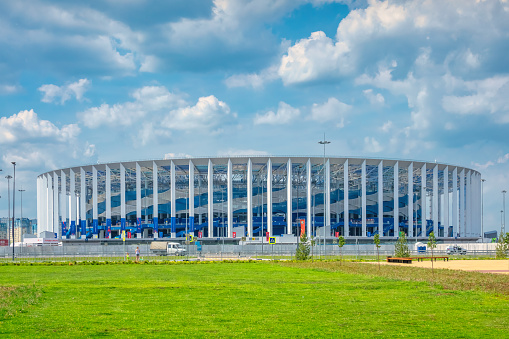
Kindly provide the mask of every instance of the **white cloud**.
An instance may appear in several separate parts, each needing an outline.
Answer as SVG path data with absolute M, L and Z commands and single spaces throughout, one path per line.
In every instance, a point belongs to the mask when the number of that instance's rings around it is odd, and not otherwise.
M 391 130 L 393 126 L 393 122 L 389 120 L 390 121 L 385 122 L 381 128 L 382 131 L 386 133 L 387 133 Z
M 506 101 L 509 94 L 509 76 L 497 76 L 480 80 L 464 81 L 461 79 L 447 79 L 450 83 L 454 83 L 455 89 L 462 92 L 466 91 L 471 92 L 467 95 L 447 95 L 442 98 L 442 106 L 445 111 L 460 114 L 494 114 L 497 120 L 502 123 L 509 123 L 509 103 Z M 452 76 L 447 77 L 452 78 Z
M 161 123 L 162 127 L 177 130 L 210 129 L 220 125 L 224 118 L 230 114 L 230 109 L 227 104 L 219 100 L 215 96 L 211 95 L 206 97 L 200 97 L 196 105 L 184 107 L 173 110 L 165 117 Z
M 146 86 L 134 91 L 131 95 L 135 100 L 130 102 L 115 104 L 111 106 L 105 103 L 98 107 L 94 107 L 78 114 L 79 120 L 89 128 L 96 128 L 102 125 L 117 126 L 129 126 L 138 121 L 150 113 L 156 113 L 169 110 L 176 107 L 184 105 L 185 103 L 181 96 L 170 92 L 163 86 Z
M 78 101 L 82 101 L 84 94 L 89 87 L 92 82 L 85 78 L 73 83 L 61 86 L 57 86 L 52 84 L 45 84 L 37 89 L 45 94 L 41 100 L 43 102 L 50 103 L 59 99 L 60 103 L 63 104 L 74 96 Z
M 263 124 L 278 125 L 284 124 L 288 124 L 294 121 L 300 114 L 300 110 L 289 105 L 284 102 L 280 102 L 278 108 L 277 112 L 270 111 L 262 115 L 256 114 L 254 121 L 255 125 Z
M 84 156 L 88 158 L 95 156 L 96 148 L 95 144 L 89 144 L 89 142 L 86 142 L 85 149 L 85 150 L 83 153 Z
M 377 153 L 382 151 L 384 149 L 383 148 L 377 140 L 373 137 L 365 137 L 364 140 L 364 151 L 368 153 Z
M 10 117 L 4 117 L 0 118 L 0 144 L 10 144 L 26 140 L 42 139 L 53 140 L 60 142 L 66 142 L 75 138 L 80 133 L 80 129 L 77 124 L 73 124 L 65 125 L 60 129 L 48 120 L 40 120 L 37 114 L 32 110 L 28 111 L 26 110 L 13 115 Z
M 310 119 L 323 123 L 332 122 L 336 124 L 336 127 L 342 128 L 345 124 L 345 119 L 347 115 L 351 110 L 352 106 L 344 103 L 335 98 L 331 97 L 326 103 L 320 105 L 315 103 L 311 110 L 311 114 Z
M 225 80 L 225 84 L 230 88 L 241 87 L 251 87 L 255 89 L 261 89 L 266 82 L 272 81 L 278 78 L 277 72 L 277 68 L 273 66 L 266 69 L 259 73 L 241 74 L 237 74 L 229 77 Z
M 240 149 L 228 149 L 230 150 L 222 151 L 218 152 L 218 156 L 224 157 L 226 156 L 230 156 L 234 157 L 239 156 L 265 156 L 269 155 L 269 153 L 265 151 L 261 151 L 249 149 L 244 150 Z
M 340 42 L 335 43 L 322 32 L 318 31 L 312 33 L 309 39 L 303 39 L 288 49 L 288 54 L 282 57 L 278 73 L 286 85 L 291 84 L 312 81 L 321 78 L 327 78 L 334 74 L 343 73 L 348 72 L 350 68 L 347 60 L 342 58 L 348 51 L 348 47 L 344 43 Z
M 368 99 L 371 104 L 374 105 L 383 106 L 385 102 L 385 99 L 382 94 L 378 93 L 374 94 L 372 89 L 367 89 L 363 91 L 364 96 Z
M 324 80 L 354 75 L 359 71 L 363 72 L 378 63 L 397 56 L 402 67 L 406 67 L 408 58 L 414 59 L 422 48 L 427 48 L 434 53 L 428 56 L 434 59 L 442 58 L 438 63 L 443 63 L 449 67 L 462 72 L 475 70 L 490 69 L 484 61 L 495 60 L 501 63 L 498 47 L 507 45 L 507 36 L 504 32 L 509 31 L 509 20 L 507 20 L 508 4 L 496 1 L 458 0 L 445 1 L 439 0 L 382 1 L 370 0 L 368 6 L 352 10 L 339 24 L 334 38 L 327 37 L 324 32 L 313 32 L 308 39 L 303 39 L 294 44 L 281 59 L 279 74 L 286 85 L 291 84 Z M 427 61 L 421 58 L 417 63 Z
M 497 163 L 502 164 L 502 163 L 506 163 L 509 159 L 509 153 L 504 154 L 506 155 L 500 157 L 497 159 Z
M 3 84 L 4 85 L 0 85 L 0 94 L 13 94 L 17 92 L 21 89 L 20 86 L 15 85 L 11 85 Z
M 187 158 L 191 158 L 194 156 L 184 153 L 166 153 L 164 156 L 164 160 L 173 159 Z

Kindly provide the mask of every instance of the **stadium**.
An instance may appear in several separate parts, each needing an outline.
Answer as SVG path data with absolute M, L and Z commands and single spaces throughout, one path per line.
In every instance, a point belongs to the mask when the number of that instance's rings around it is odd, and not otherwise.
M 403 232 L 410 238 L 425 238 L 433 231 L 437 238 L 476 239 L 481 236 L 481 174 L 473 169 L 440 163 L 405 160 L 340 157 L 303 157 L 252 156 L 240 157 L 190 158 L 106 163 L 60 169 L 41 174 L 37 180 L 37 202 L 38 232 L 48 231 L 56 234 L 58 239 L 117 239 L 125 229 L 129 237 L 144 239 L 185 237 L 187 233 L 206 239 L 226 239 L 297 235 L 304 231 L 309 236 L 332 238 L 342 235 L 346 238 L 367 239 L 378 233 L 381 238 L 394 239 Z

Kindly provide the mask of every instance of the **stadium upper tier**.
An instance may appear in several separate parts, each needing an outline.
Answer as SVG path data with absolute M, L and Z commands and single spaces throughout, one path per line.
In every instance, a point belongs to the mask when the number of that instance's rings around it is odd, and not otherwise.
M 37 191 L 39 231 L 57 232 L 58 237 L 117 237 L 122 230 L 135 233 L 137 237 L 149 238 L 182 236 L 186 231 L 207 238 L 300 234 L 302 223 L 307 235 L 368 237 L 378 233 L 382 237 L 395 237 L 404 232 L 410 237 L 427 237 L 432 230 L 439 237 L 480 237 L 481 211 L 481 173 L 471 169 L 452 165 L 403 160 L 330 157 L 252 157 L 193 158 L 110 163 L 67 168 L 48 172 L 38 176 Z

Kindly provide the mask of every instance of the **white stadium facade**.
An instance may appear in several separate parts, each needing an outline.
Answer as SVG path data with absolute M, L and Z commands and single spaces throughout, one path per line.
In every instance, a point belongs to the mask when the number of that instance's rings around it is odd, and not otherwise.
M 308 236 L 323 236 L 332 238 L 342 235 L 346 238 L 367 239 L 378 233 L 382 239 L 393 239 L 403 232 L 410 238 L 426 238 L 432 230 L 438 238 L 478 238 L 481 234 L 481 174 L 473 169 L 445 164 L 404 160 L 334 157 L 303 157 L 252 156 L 246 157 L 191 158 L 108 163 L 59 169 L 39 175 L 37 181 L 37 212 L 39 232 L 49 231 L 64 239 L 93 239 L 118 238 L 123 229 L 134 238 L 151 239 L 164 237 L 177 238 L 184 237 L 187 232 L 206 239 L 277 236 L 289 234 L 299 235 L 302 224 Z

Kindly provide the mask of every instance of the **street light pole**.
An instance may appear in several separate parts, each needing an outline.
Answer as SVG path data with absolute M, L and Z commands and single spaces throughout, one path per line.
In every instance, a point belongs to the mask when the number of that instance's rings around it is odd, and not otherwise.
M 324 189 L 323 187 L 324 197 L 324 202 L 323 200 L 324 206 L 324 211 L 323 218 L 324 216 L 323 236 L 323 251 L 325 256 L 325 238 L 326 222 L 327 218 L 326 217 L 327 213 L 326 194 L 326 178 L 325 157 L 325 153 L 326 149 L 325 148 L 327 144 L 331 143 L 325 139 L 325 132 L 323 141 L 319 141 L 318 143 L 323 145 L 324 149 L 323 158 L 323 179 L 324 177 L 323 183 Z
M 5 177 L 8 181 L 8 220 L 7 225 L 11 224 L 10 223 L 10 179 L 12 179 L 12 176 L 10 175 L 8 175 Z M 12 235 L 11 240 L 13 246 L 14 248 L 14 238 Z M 9 234 L 8 229 L 7 227 L 7 234 Z M 12 233 L 13 235 L 13 232 Z
M 502 191 L 503 197 L 503 209 L 502 211 L 503 215 L 502 224 L 501 233 L 505 233 L 505 195 L 507 191 L 505 190 Z
M 484 182 L 486 181 L 485 179 L 481 179 L 481 192 L 482 190 L 481 199 L 481 242 L 484 242 L 484 215 L 483 217 L 484 211 L 484 206 L 483 208 L 484 202 L 483 204 L 484 196 L 484 192 L 483 194 L 484 188 Z
M 13 218 L 12 223 L 12 227 L 13 245 L 13 262 L 14 260 L 14 255 L 15 257 L 14 248 L 14 229 L 15 211 L 15 174 L 16 162 L 11 162 L 13 166 L 14 171 L 13 172 L 13 209 L 12 218 Z

